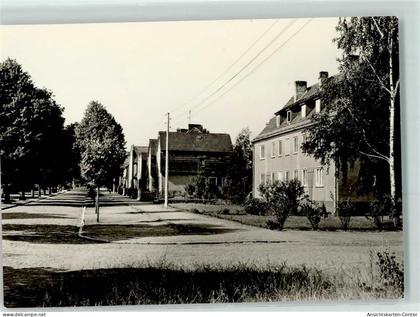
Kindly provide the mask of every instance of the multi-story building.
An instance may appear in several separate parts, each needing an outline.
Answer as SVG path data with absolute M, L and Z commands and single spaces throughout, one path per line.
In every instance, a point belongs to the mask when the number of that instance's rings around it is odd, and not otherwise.
M 199 175 L 206 178 L 206 180 L 221 188 L 224 177 L 226 177 L 231 155 L 233 148 L 230 135 L 221 133 L 211 133 L 198 124 L 189 124 L 188 129 L 179 129 L 175 132 L 169 132 L 169 158 L 168 162 L 169 166 L 168 191 L 171 196 L 177 196 L 185 193 L 185 186 L 193 180 L 193 178 Z M 157 185 L 157 191 L 161 196 L 164 193 L 165 167 L 166 132 L 160 131 L 158 135 L 155 156 L 153 152 L 153 148 L 149 150 L 150 161 L 152 161 L 154 155 L 156 160 L 157 181 L 155 182 L 153 174 L 153 165 L 151 165 L 149 183 L 153 185 L 154 181 Z
M 309 87 L 306 81 L 296 81 L 294 94 L 283 107 L 275 113 L 261 132 L 253 141 L 254 154 L 253 159 L 253 197 L 259 197 L 259 189 L 260 184 L 277 180 L 283 181 L 295 178 L 300 180 L 310 198 L 316 201 L 324 203 L 327 209 L 332 210 L 339 192 L 339 185 L 335 175 L 335 167 L 332 161 L 329 167 L 323 166 L 313 157 L 302 152 L 301 145 L 305 140 L 304 129 L 310 125 L 313 114 L 322 111 L 323 107 L 320 98 L 320 92 L 323 82 L 328 76 L 328 72 L 319 72 L 319 82 Z

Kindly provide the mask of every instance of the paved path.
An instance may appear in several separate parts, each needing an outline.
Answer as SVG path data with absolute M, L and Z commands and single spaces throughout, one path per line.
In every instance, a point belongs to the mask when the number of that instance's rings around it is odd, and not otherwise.
M 70 191 L 49 198 L 2 211 L 3 235 L 2 247 L 3 255 L 3 265 L 17 268 L 40 267 L 62 270 L 71 270 L 148 265 L 163 260 L 186 266 L 200 264 L 219 264 L 228 265 L 234 263 L 272 264 L 286 262 L 290 264 L 303 264 L 332 269 L 343 266 L 358 270 L 365 270 L 369 265 L 369 252 L 380 247 L 388 247 L 402 257 L 402 232 L 330 232 L 288 231 L 280 232 L 244 225 L 234 222 L 156 205 L 138 202 L 115 194 L 103 193 L 100 220 L 101 230 L 118 230 L 119 234 L 109 237 L 110 243 L 101 243 L 79 239 L 76 235 L 80 223 L 83 206 L 90 203 L 84 191 Z M 149 230 L 151 226 L 156 226 L 156 231 L 160 228 L 183 230 L 180 234 L 153 236 L 120 235 L 126 230 Z M 97 224 L 94 209 L 91 205 L 86 208 L 84 234 L 92 237 L 89 227 Z

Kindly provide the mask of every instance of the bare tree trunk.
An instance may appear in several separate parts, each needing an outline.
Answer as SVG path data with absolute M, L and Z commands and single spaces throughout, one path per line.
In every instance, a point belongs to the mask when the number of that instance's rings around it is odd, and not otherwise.
M 2 192 L 4 196 L 4 203 L 10 203 L 11 201 L 11 199 L 9 189 L 7 185 L 3 185 L 2 190 Z
M 390 35 L 389 46 L 389 66 L 390 68 L 389 73 L 390 91 L 391 95 L 390 102 L 390 125 L 389 148 L 389 155 L 390 177 L 390 193 L 392 198 L 395 198 L 396 191 L 395 184 L 395 178 L 394 147 L 394 140 L 395 118 L 395 97 L 393 75 L 393 65 L 392 48 L 393 42 L 392 35 L 392 31 Z
M 393 61 L 393 35 L 394 27 L 392 24 L 391 31 L 389 37 L 388 49 L 389 53 L 389 73 L 390 95 L 390 106 L 389 110 L 390 114 L 390 124 L 389 147 L 389 164 L 390 186 L 390 194 L 394 204 L 392 214 L 395 228 L 399 226 L 400 217 L 396 209 L 397 208 L 396 204 L 397 196 L 396 198 L 395 163 L 395 150 L 394 152 L 395 144 L 395 106 L 396 90 L 399 88 L 394 84 Z
M 96 204 L 97 217 L 97 221 L 99 224 L 99 192 L 100 188 L 98 185 L 97 190 L 96 197 L 96 201 L 95 206 Z

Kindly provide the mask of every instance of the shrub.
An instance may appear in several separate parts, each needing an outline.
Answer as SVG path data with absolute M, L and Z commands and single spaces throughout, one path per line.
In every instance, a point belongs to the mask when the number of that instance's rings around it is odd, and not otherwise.
M 395 255 L 390 255 L 388 250 L 383 251 L 377 251 L 377 264 L 379 268 L 381 278 L 384 282 L 384 286 L 389 287 L 387 286 L 395 287 L 402 294 L 404 290 L 404 273 L 402 265 L 395 260 Z
M 196 198 L 204 198 L 205 191 L 206 187 L 206 181 L 204 177 L 200 176 L 199 176 L 195 179 L 194 184 L 195 182 L 195 194 Z
M 216 186 L 211 184 L 207 181 L 205 177 L 204 177 L 200 175 L 194 178 L 193 178 L 191 182 L 185 185 L 185 190 L 188 194 L 190 196 L 195 198 L 202 199 L 214 198 L 219 195 L 219 190 Z
M 342 229 L 346 231 L 348 230 L 351 218 L 351 217 L 355 212 L 356 210 L 355 203 L 349 199 L 343 201 L 339 201 L 337 204 L 337 213 L 339 218 L 341 222 Z
M 389 218 L 393 220 L 394 228 L 397 229 L 401 227 L 401 221 L 400 217 L 402 213 L 402 205 L 400 200 L 395 200 L 389 195 L 381 195 L 375 201 L 370 202 L 369 207 L 369 212 L 367 217 L 372 219 L 377 228 L 380 230 L 383 228 L 383 219 L 385 216 L 389 216 Z
M 328 215 L 324 204 L 323 203 L 320 207 L 318 203 L 317 203 L 307 198 L 306 198 L 301 201 L 299 208 L 299 211 L 301 215 L 303 215 L 307 217 L 310 223 L 313 230 L 317 230 L 319 226 L 319 224 L 322 218 L 326 218 Z
M 386 197 L 381 198 L 383 199 L 379 199 L 372 201 L 369 205 L 369 211 L 368 218 L 370 217 L 373 221 L 376 227 L 380 230 L 382 229 L 384 216 L 389 215 L 391 214 L 392 204 L 392 199 L 388 196 Z
M 219 189 L 217 185 L 216 184 L 212 182 L 206 181 L 205 184 L 205 190 L 204 194 L 205 198 L 210 199 L 212 199 L 220 197 L 221 194 Z
M 230 213 L 230 209 L 226 208 L 225 208 L 221 210 L 221 213 L 225 215 L 229 214 Z
M 190 211 L 193 213 L 198 214 L 202 214 L 202 213 L 199 209 L 195 208 Z
M 268 211 L 268 204 L 264 200 L 257 198 L 249 198 L 245 203 L 245 211 L 247 214 L 256 215 L 266 215 Z
M 157 197 L 157 193 L 155 192 L 151 192 L 147 190 L 141 192 L 141 196 L 140 200 L 143 201 L 152 201 Z
M 284 224 L 289 215 L 298 213 L 299 201 L 304 192 L 304 188 L 298 180 L 294 179 L 293 180 L 284 182 L 275 181 L 270 184 L 261 184 L 259 189 L 266 201 L 268 206 L 268 210 L 274 215 L 276 216 L 277 228 L 278 230 L 282 230 L 284 228 Z
M 185 190 L 188 196 L 194 196 L 195 190 L 195 184 L 191 183 L 189 183 L 185 185 Z

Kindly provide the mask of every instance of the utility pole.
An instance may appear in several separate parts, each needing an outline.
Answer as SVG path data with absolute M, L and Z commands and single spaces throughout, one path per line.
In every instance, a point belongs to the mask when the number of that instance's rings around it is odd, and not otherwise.
M 169 136 L 170 118 L 170 114 L 168 111 L 167 116 L 167 121 L 166 140 L 166 151 L 165 170 L 165 196 L 164 207 L 167 208 L 168 206 L 168 180 L 169 172 L 168 170 L 169 166 L 168 162 L 169 158 L 169 152 L 168 148 L 169 142 Z

